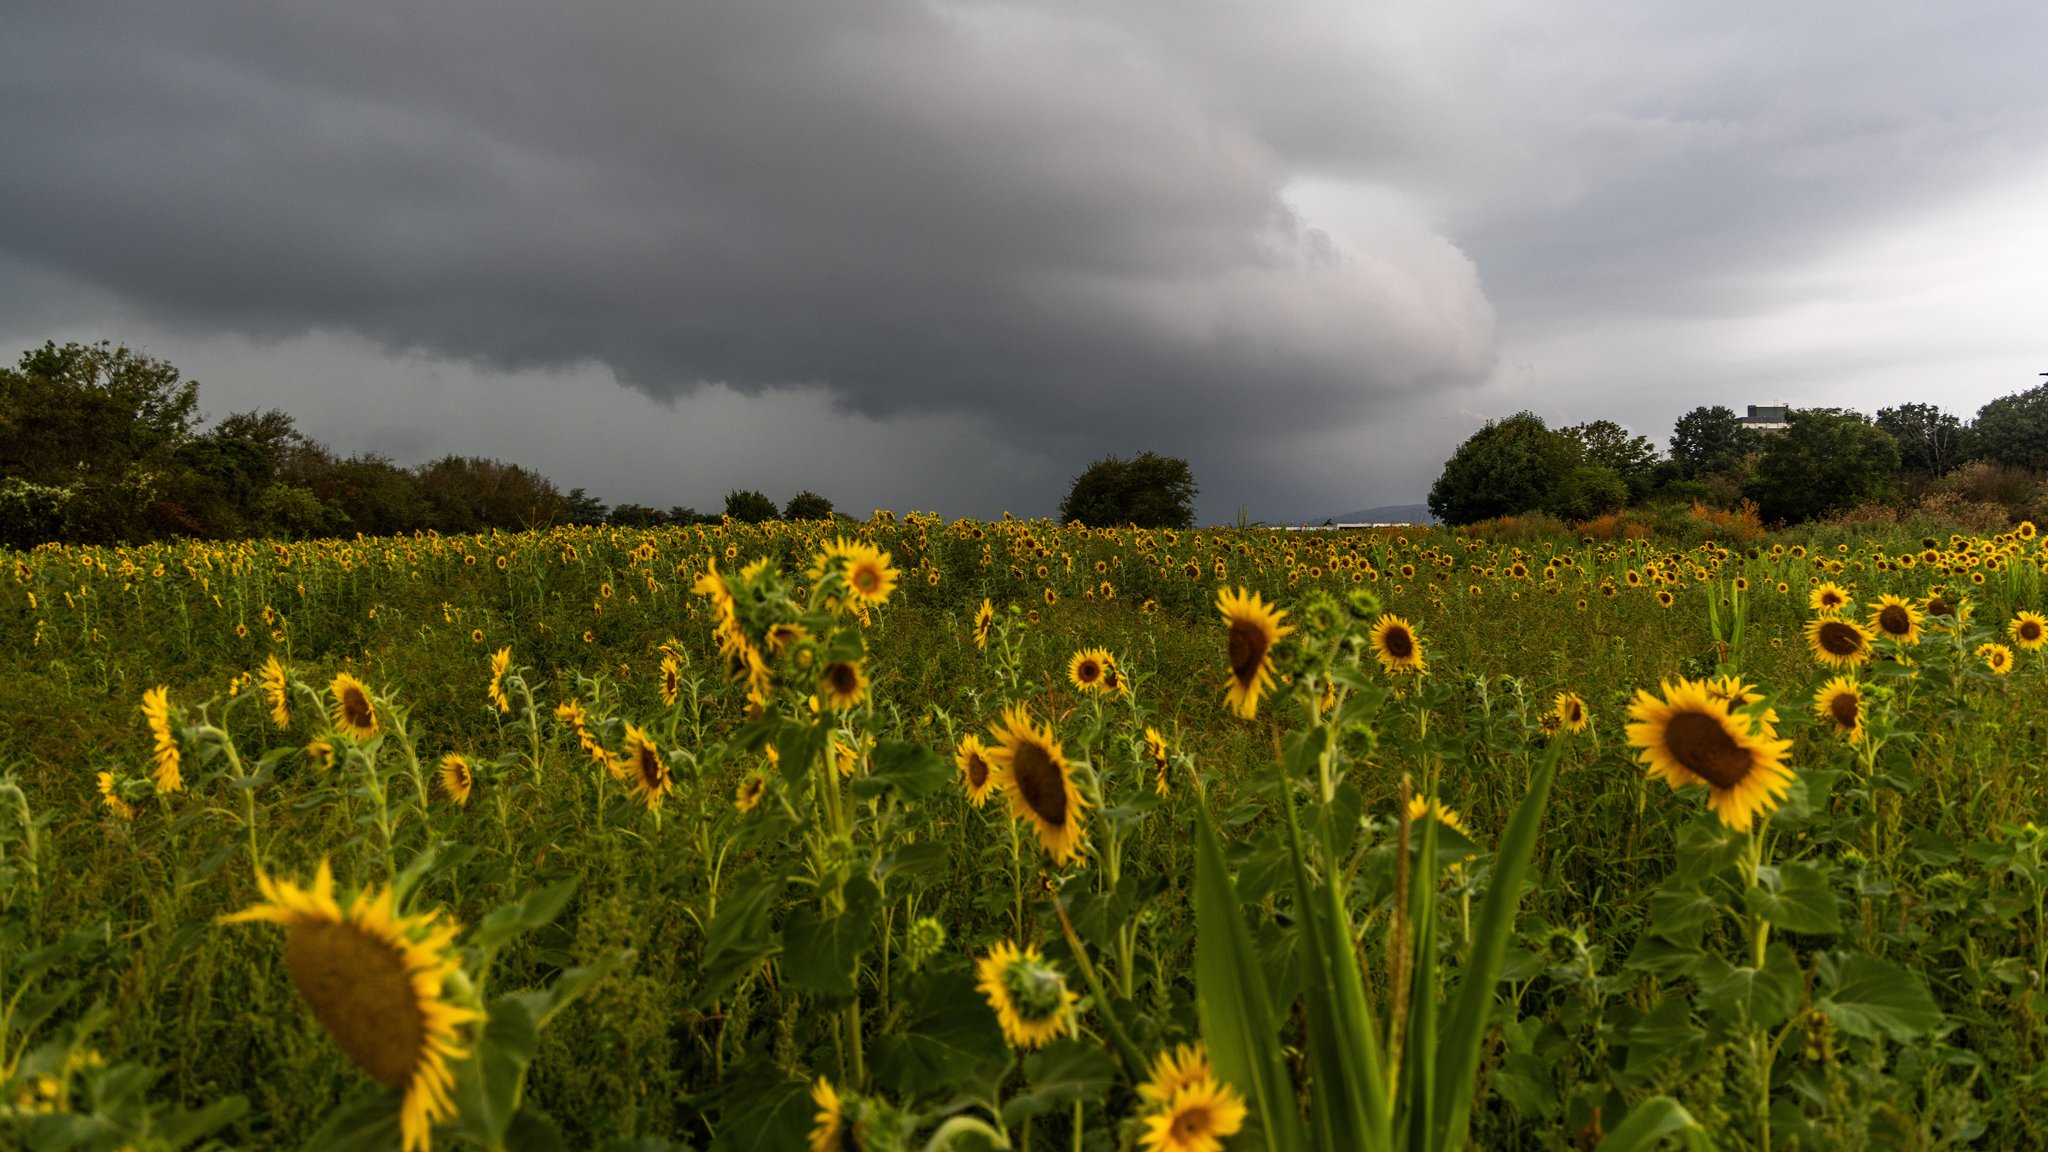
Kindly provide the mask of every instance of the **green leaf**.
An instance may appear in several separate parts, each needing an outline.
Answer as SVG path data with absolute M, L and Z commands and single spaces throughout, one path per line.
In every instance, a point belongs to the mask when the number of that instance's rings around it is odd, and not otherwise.
M 1697 948 L 1701 943 L 1705 927 L 1720 910 L 1720 905 L 1697 889 L 1681 886 L 1666 886 L 1652 892 L 1649 903 L 1649 930 L 1675 944 Z
M 231 1094 L 198 1109 L 175 1109 L 154 1121 L 154 1135 L 167 1146 L 175 1149 L 208 1136 L 247 1113 L 249 1106 L 245 1097 Z
M 1685 996 L 1675 994 L 1666 997 L 1655 1009 L 1629 1029 L 1625 1071 L 1632 1076 L 1647 1076 L 1664 1060 L 1677 1053 L 1689 1053 L 1704 1044 L 1706 1033 L 1692 1022 L 1690 1002 Z
M 859 957 L 869 944 L 880 895 L 873 882 L 864 876 L 853 876 L 845 885 L 845 909 L 840 915 L 822 920 L 816 908 L 805 904 L 789 911 L 782 932 L 781 974 L 785 983 L 794 988 L 826 996 L 845 997 L 856 994 L 855 977 Z
M 1744 904 L 1751 913 L 1784 930 L 1809 934 L 1839 933 L 1841 924 L 1837 901 L 1825 874 L 1812 866 L 1800 863 L 1788 863 L 1774 870 L 1774 888 L 1765 886 L 1767 870 L 1759 869 L 1760 885 L 1744 891 Z
M 327 1119 L 307 1142 L 304 1152 L 387 1152 L 401 1143 L 400 1115 L 402 1095 L 374 1085 L 357 1092 L 328 1114 Z
M 712 1152 L 751 1152 L 756 1149 L 806 1149 L 807 1140 L 817 1108 L 811 1096 L 811 1082 L 792 1079 L 763 1056 L 729 1070 L 720 1090 L 721 1104 Z
M 954 773 L 949 762 L 925 746 L 886 740 L 878 743 L 873 755 L 872 772 L 851 781 L 853 795 L 864 799 L 873 798 L 893 789 L 907 799 L 915 799 L 934 794 L 945 787 Z
M 1784 943 L 1774 943 L 1767 949 L 1764 968 L 1734 967 L 1718 955 L 1707 954 L 1696 971 L 1702 1005 L 1719 1018 L 1732 1024 L 1748 1023 L 1766 1029 L 1782 1025 L 1798 1007 L 1803 993 L 1802 973 L 1795 956 Z
M 1280 1058 L 1279 1031 L 1268 999 L 1267 986 L 1204 799 L 1197 795 L 1196 870 L 1193 898 L 1196 923 L 1195 982 L 1202 1032 L 1219 1078 L 1238 1089 L 1247 1102 L 1253 1125 L 1236 1139 L 1245 1152 L 1266 1148 L 1287 1152 L 1305 1148 L 1291 1084 Z
M 1023 1065 L 1028 1087 L 1003 1104 L 1002 1115 L 1005 1126 L 1014 1126 L 1028 1116 L 1040 1115 L 1079 1101 L 1093 1103 L 1101 1101 L 1117 1078 L 1117 1064 L 1100 1045 L 1071 1038 L 1060 1038 L 1026 1059 Z
M 1674 1136 L 1682 1136 L 1688 1147 L 1698 1152 L 1710 1152 L 1715 1146 L 1704 1130 L 1685 1108 L 1673 1099 L 1661 1095 L 1648 1098 L 1631 1111 L 1628 1117 L 1607 1135 L 1597 1147 L 1596 1152 L 1637 1152 L 1654 1147 L 1661 1141 Z
M 771 932 L 770 919 L 786 881 L 779 875 L 766 874 L 752 867 L 737 879 L 733 891 L 726 896 L 706 932 L 706 950 L 700 969 L 704 981 L 691 1003 L 698 1008 L 706 1007 L 720 998 L 763 960 L 779 951 L 779 939 Z
M 874 1041 L 874 1078 L 880 1086 L 900 1097 L 921 1097 L 967 1090 L 972 1083 L 998 1075 L 1011 1057 L 995 1016 L 968 973 L 959 971 L 940 971 L 917 976 L 904 986 L 901 1003 L 912 1006 L 899 1030 L 882 1032 Z
M 1841 1031 L 1869 1040 L 1884 1034 L 1902 1043 L 1934 1031 L 1942 1023 L 1943 1014 L 1918 974 L 1859 952 L 1839 957 L 1823 957 L 1819 965 L 1821 978 L 1829 992 L 1814 1003 Z
M 577 880 L 572 878 L 528 894 L 518 901 L 498 907 L 486 916 L 471 934 L 468 942 L 487 951 L 501 947 L 515 937 L 550 923 L 562 912 L 575 891 Z

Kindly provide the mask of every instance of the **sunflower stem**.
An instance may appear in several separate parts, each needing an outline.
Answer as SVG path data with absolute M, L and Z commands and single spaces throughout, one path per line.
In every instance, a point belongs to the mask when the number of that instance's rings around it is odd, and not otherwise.
M 1131 1081 L 1135 1084 L 1146 1076 L 1146 1065 L 1141 1055 L 1120 1024 L 1083 944 L 1075 932 L 1056 894 L 1051 902 L 1060 922 L 1064 935 L 1075 958 L 1121 1061 Z

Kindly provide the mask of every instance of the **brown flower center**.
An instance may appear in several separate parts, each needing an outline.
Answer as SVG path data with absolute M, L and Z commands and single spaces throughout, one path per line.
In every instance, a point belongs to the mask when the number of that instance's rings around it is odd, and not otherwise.
M 1269 641 L 1265 632 L 1255 621 L 1236 620 L 1231 623 L 1228 638 L 1228 653 L 1233 675 L 1240 684 L 1249 686 L 1257 676 L 1269 649 Z
M 828 665 L 825 675 L 828 685 L 837 696 L 846 697 L 853 695 L 858 690 L 858 677 L 856 669 L 849 663 L 841 661 Z
M 1829 621 L 1822 624 L 1817 633 L 1818 642 L 1823 650 L 1837 657 L 1849 656 L 1860 652 L 1864 646 L 1862 637 L 1853 626 L 1839 621 Z
M 425 1048 L 426 1024 L 401 952 L 351 923 L 303 922 L 293 925 L 287 936 L 286 967 L 296 989 L 340 1048 L 377 1082 L 395 1090 L 407 1087 Z
M 1011 758 L 1011 774 L 1019 795 L 1035 815 L 1045 823 L 1057 828 L 1064 827 L 1067 821 L 1067 800 L 1064 775 L 1061 769 L 1052 759 L 1048 750 L 1033 740 L 1025 740 L 1018 744 Z
M 1909 634 L 1912 627 L 1911 616 L 1903 606 L 1894 604 L 1882 609 L 1878 616 L 1879 627 L 1887 634 L 1893 636 L 1903 636 Z
M 2032 643 L 2037 642 L 2043 637 L 2043 629 L 2039 624 L 2031 620 L 2022 622 L 2018 630 L 2018 636 L 2023 642 Z
M 989 765 L 979 753 L 971 752 L 967 755 L 966 774 L 971 786 L 976 789 L 980 789 L 986 784 L 989 774 Z
M 1829 712 L 1835 723 L 1843 730 L 1852 730 L 1857 726 L 1859 718 L 1859 700 L 1855 693 L 1839 692 L 1829 700 Z
M 373 710 L 365 694 L 353 685 L 344 687 L 340 697 L 344 716 L 349 724 L 358 729 L 368 729 L 374 727 L 375 719 Z
M 1665 732 L 1665 744 L 1672 757 L 1688 770 L 1720 789 L 1730 789 L 1747 777 L 1754 767 L 1753 754 L 1736 741 L 1720 718 L 1700 712 L 1680 712 L 1668 721 Z
M 1405 628 L 1398 626 L 1391 626 L 1385 632 L 1381 641 L 1385 650 L 1392 659 L 1405 661 L 1412 658 L 1415 649 L 1412 635 Z

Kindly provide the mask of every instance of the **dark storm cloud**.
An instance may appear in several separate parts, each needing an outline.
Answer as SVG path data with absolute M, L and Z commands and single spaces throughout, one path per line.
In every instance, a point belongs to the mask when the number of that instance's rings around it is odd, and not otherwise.
M 1295 217 L 1281 198 L 1289 169 L 1257 134 L 1192 97 L 1174 71 L 1150 66 L 1126 31 L 999 7 L 745 1 L 713 4 L 157 4 L 17 7 L 0 55 L 0 136 L 37 161 L 0 184 L 0 245 L 198 328 L 281 336 L 319 327 L 355 331 L 388 345 L 510 367 L 602 361 L 628 383 L 660 394 L 720 381 L 742 391 L 817 384 L 860 413 L 954 409 L 1087 443 L 1126 438 L 1132 428 L 1192 438 L 1218 427 L 1270 429 L 1364 411 L 1375 398 L 1482 378 L 1491 364 L 1491 317 L 1469 263 L 1448 244 L 1412 247 L 1405 262 L 1349 251 Z

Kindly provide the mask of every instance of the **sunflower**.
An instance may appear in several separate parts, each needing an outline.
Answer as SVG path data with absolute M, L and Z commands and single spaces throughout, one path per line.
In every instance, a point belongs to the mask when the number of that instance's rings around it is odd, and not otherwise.
M 315 738 L 306 745 L 304 751 L 310 763 L 323 772 L 333 769 L 337 756 L 336 749 L 332 743 L 322 738 Z
M 992 601 L 986 597 L 976 612 L 973 621 L 973 640 L 978 650 L 986 650 L 994 617 Z
M 1208 1077 L 1178 1092 L 1164 1108 L 1144 1117 L 1144 1131 L 1139 1144 L 1147 1152 L 1222 1152 L 1223 1138 L 1236 1133 L 1242 1128 L 1247 1112 L 1245 1103 L 1234 1088 Z
M 819 682 L 822 697 L 834 711 L 843 711 L 859 704 L 867 696 L 868 682 L 859 661 L 833 661 L 825 665 Z
M 270 706 L 270 717 L 277 728 L 289 727 L 290 715 L 287 671 L 274 653 L 268 657 L 260 671 L 261 687 L 266 700 Z
M 1848 591 L 1833 582 L 1824 582 L 1813 588 L 1809 595 L 1809 605 L 1812 611 L 1823 614 L 1831 614 L 1837 612 L 1850 603 Z
M 1272 649 L 1281 638 L 1292 633 L 1293 629 L 1280 623 L 1286 612 L 1264 603 L 1258 593 L 1246 591 L 1241 587 L 1234 592 L 1227 589 L 1219 590 L 1217 606 L 1228 624 L 1227 650 L 1231 668 L 1231 676 L 1226 693 L 1226 705 L 1248 720 L 1255 716 L 1259 700 L 1273 685 Z
M 1668 609 L 1674 604 L 1675 598 L 1669 590 L 1660 588 L 1655 594 L 1655 598 L 1660 606 Z
M 132 820 L 134 816 L 134 809 L 121 794 L 115 774 L 110 771 L 99 771 L 97 775 L 97 786 L 104 805 L 119 820 Z
M 1421 643 L 1411 624 L 1402 617 L 1383 613 L 1374 622 L 1369 635 L 1374 657 L 1389 674 L 1425 672 L 1427 667 Z
M 1068 667 L 1069 680 L 1078 690 L 1099 692 L 1105 690 L 1105 675 L 1113 663 L 1113 658 L 1106 649 L 1098 647 L 1078 651 L 1071 658 Z
M 1770 812 L 1787 794 L 1793 775 L 1783 761 L 1792 742 L 1778 738 L 1771 726 L 1748 714 L 1731 710 L 1731 701 L 1717 697 L 1704 681 L 1663 682 L 1661 699 L 1644 690 L 1637 691 L 1626 730 L 1629 743 L 1640 750 L 1639 760 L 1654 774 L 1659 772 L 1672 787 L 1699 782 L 1710 788 L 1710 803 L 1723 824 L 1737 831 L 1748 831 L 1756 814 Z
M 767 782 L 765 774 L 757 770 L 748 773 L 741 781 L 736 790 L 734 803 L 737 810 L 743 813 L 750 812 L 758 806 L 766 792 Z
M 973 806 L 980 808 L 997 785 L 995 774 L 987 756 L 988 750 L 979 735 L 971 733 L 960 739 L 955 758 L 968 799 Z
M 1147 726 L 1144 732 L 1146 753 L 1155 771 L 1155 791 L 1163 796 L 1169 792 L 1168 777 L 1170 750 L 1165 738 L 1155 727 Z
M 1810 622 L 1804 631 L 1810 651 L 1817 661 L 1830 667 L 1842 668 L 1853 667 L 1869 659 L 1873 637 L 1863 626 L 1852 620 L 1821 616 Z
M 379 722 L 367 687 L 350 673 L 337 673 L 330 685 L 330 693 L 334 701 L 332 718 L 335 728 L 359 740 L 368 740 L 379 732 Z
M 1162 1051 L 1153 1062 L 1148 1080 L 1138 1087 L 1139 1096 L 1150 1105 L 1167 1105 L 1184 1089 L 1214 1077 L 1204 1045 L 1179 1045 L 1171 1051 Z
M 810 574 L 814 581 L 823 580 L 828 572 L 838 571 L 844 578 L 850 602 L 856 605 L 878 606 L 886 602 L 898 583 L 899 574 L 891 564 L 891 555 L 863 541 L 840 537 L 826 544 L 814 561 Z
M 511 709 L 511 701 L 503 685 L 504 678 L 510 667 L 511 661 L 511 649 L 508 645 L 494 653 L 490 661 L 491 675 L 488 691 L 489 698 L 496 706 L 500 713 L 509 713 Z
M 863 1145 L 860 1133 L 849 1123 L 839 1095 L 827 1079 L 821 1075 L 811 1090 L 812 1099 L 819 1109 L 814 1118 L 814 1125 L 807 1140 L 812 1152 L 843 1152 L 847 1149 L 860 1149 Z
M 1838 676 L 1829 680 L 1815 695 L 1812 702 L 1816 716 L 1822 724 L 1830 726 L 1835 733 L 1851 744 L 1861 743 L 1864 733 L 1864 704 L 1860 686 L 1852 677 Z
M 625 729 L 624 751 L 619 761 L 620 777 L 629 783 L 632 795 L 650 809 L 659 809 L 665 795 L 674 790 L 669 769 L 662 758 L 659 749 L 648 733 L 636 725 L 628 723 Z
M 1552 712 L 1562 729 L 1574 733 L 1584 732 L 1591 723 L 1584 700 L 1575 692 L 1565 691 L 1556 695 Z
M 1999 643 L 1992 642 L 1982 644 L 1975 650 L 1975 654 L 1982 659 L 1989 670 L 1998 675 L 2005 675 L 2010 672 L 2013 662 L 2013 653 L 2008 647 Z
M 977 985 L 995 1013 L 1007 1041 L 1016 1048 L 1036 1049 L 1071 1029 L 1073 1009 L 1080 997 L 1067 986 L 1058 968 L 1043 959 L 1034 945 L 1021 948 L 1007 941 L 997 944 L 989 954 L 976 962 Z
M 167 686 L 160 686 L 144 691 L 142 710 L 154 741 L 153 781 L 158 792 L 167 794 L 182 791 L 181 754 L 172 728 Z
M 1922 612 L 1908 600 L 1892 594 L 1883 594 L 1879 601 L 1868 605 L 1870 613 L 1867 619 L 1870 629 L 1903 644 L 1911 645 L 1919 643 L 1919 626 L 1924 618 Z
M 449 753 L 441 760 L 439 768 L 439 778 L 443 788 L 458 805 L 465 805 L 474 787 L 474 771 L 468 760 L 458 753 Z
M 1442 804 L 1440 799 L 1426 799 L 1419 794 L 1412 796 L 1407 807 L 1407 817 L 1410 823 L 1418 822 L 1426 816 L 1432 817 L 1440 824 L 1469 837 L 1469 833 L 1458 811 Z
M 665 707 L 673 707 L 679 698 L 681 685 L 681 669 L 674 655 L 664 655 L 660 668 L 659 695 Z
M 393 891 L 389 887 L 356 893 L 345 905 L 336 898 L 331 870 L 323 859 L 310 890 L 257 874 L 264 902 L 221 918 L 223 923 L 268 922 L 287 928 L 285 967 L 298 993 L 343 1052 L 382 1086 L 403 1092 L 400 1121 L 404 1152 L 430 1148 L 432 1124 L 455 1113 L 449 1062 L 468 1058 L 458 1030 L 483 1015 L 451 1001 L 446 984 L 460 969 L 453 943 L 458 928 L 435 913 L 404 915 L 396 913 Z
M 2018 612 L 2008 626 L 2008 633 L 2015 644 L 2024 651 L 2037 651 L 2048 641 L 2048 619 L 2034 612 L 2022 610 Z
M 1030 821 L 1044 850 L 1061 866 L 1069 864 L 1079 853 L 1083 832 L 1083 814 L 1087 806 L 1072 777 L 1061 747 L 1050 726 L 1037 726 L 1022 704 L 1007 707 L 995 736 L 997 745 L 986 749 L 986 757 L 996 770 L 996 782 L 1009 799 L 1014 819 Z

